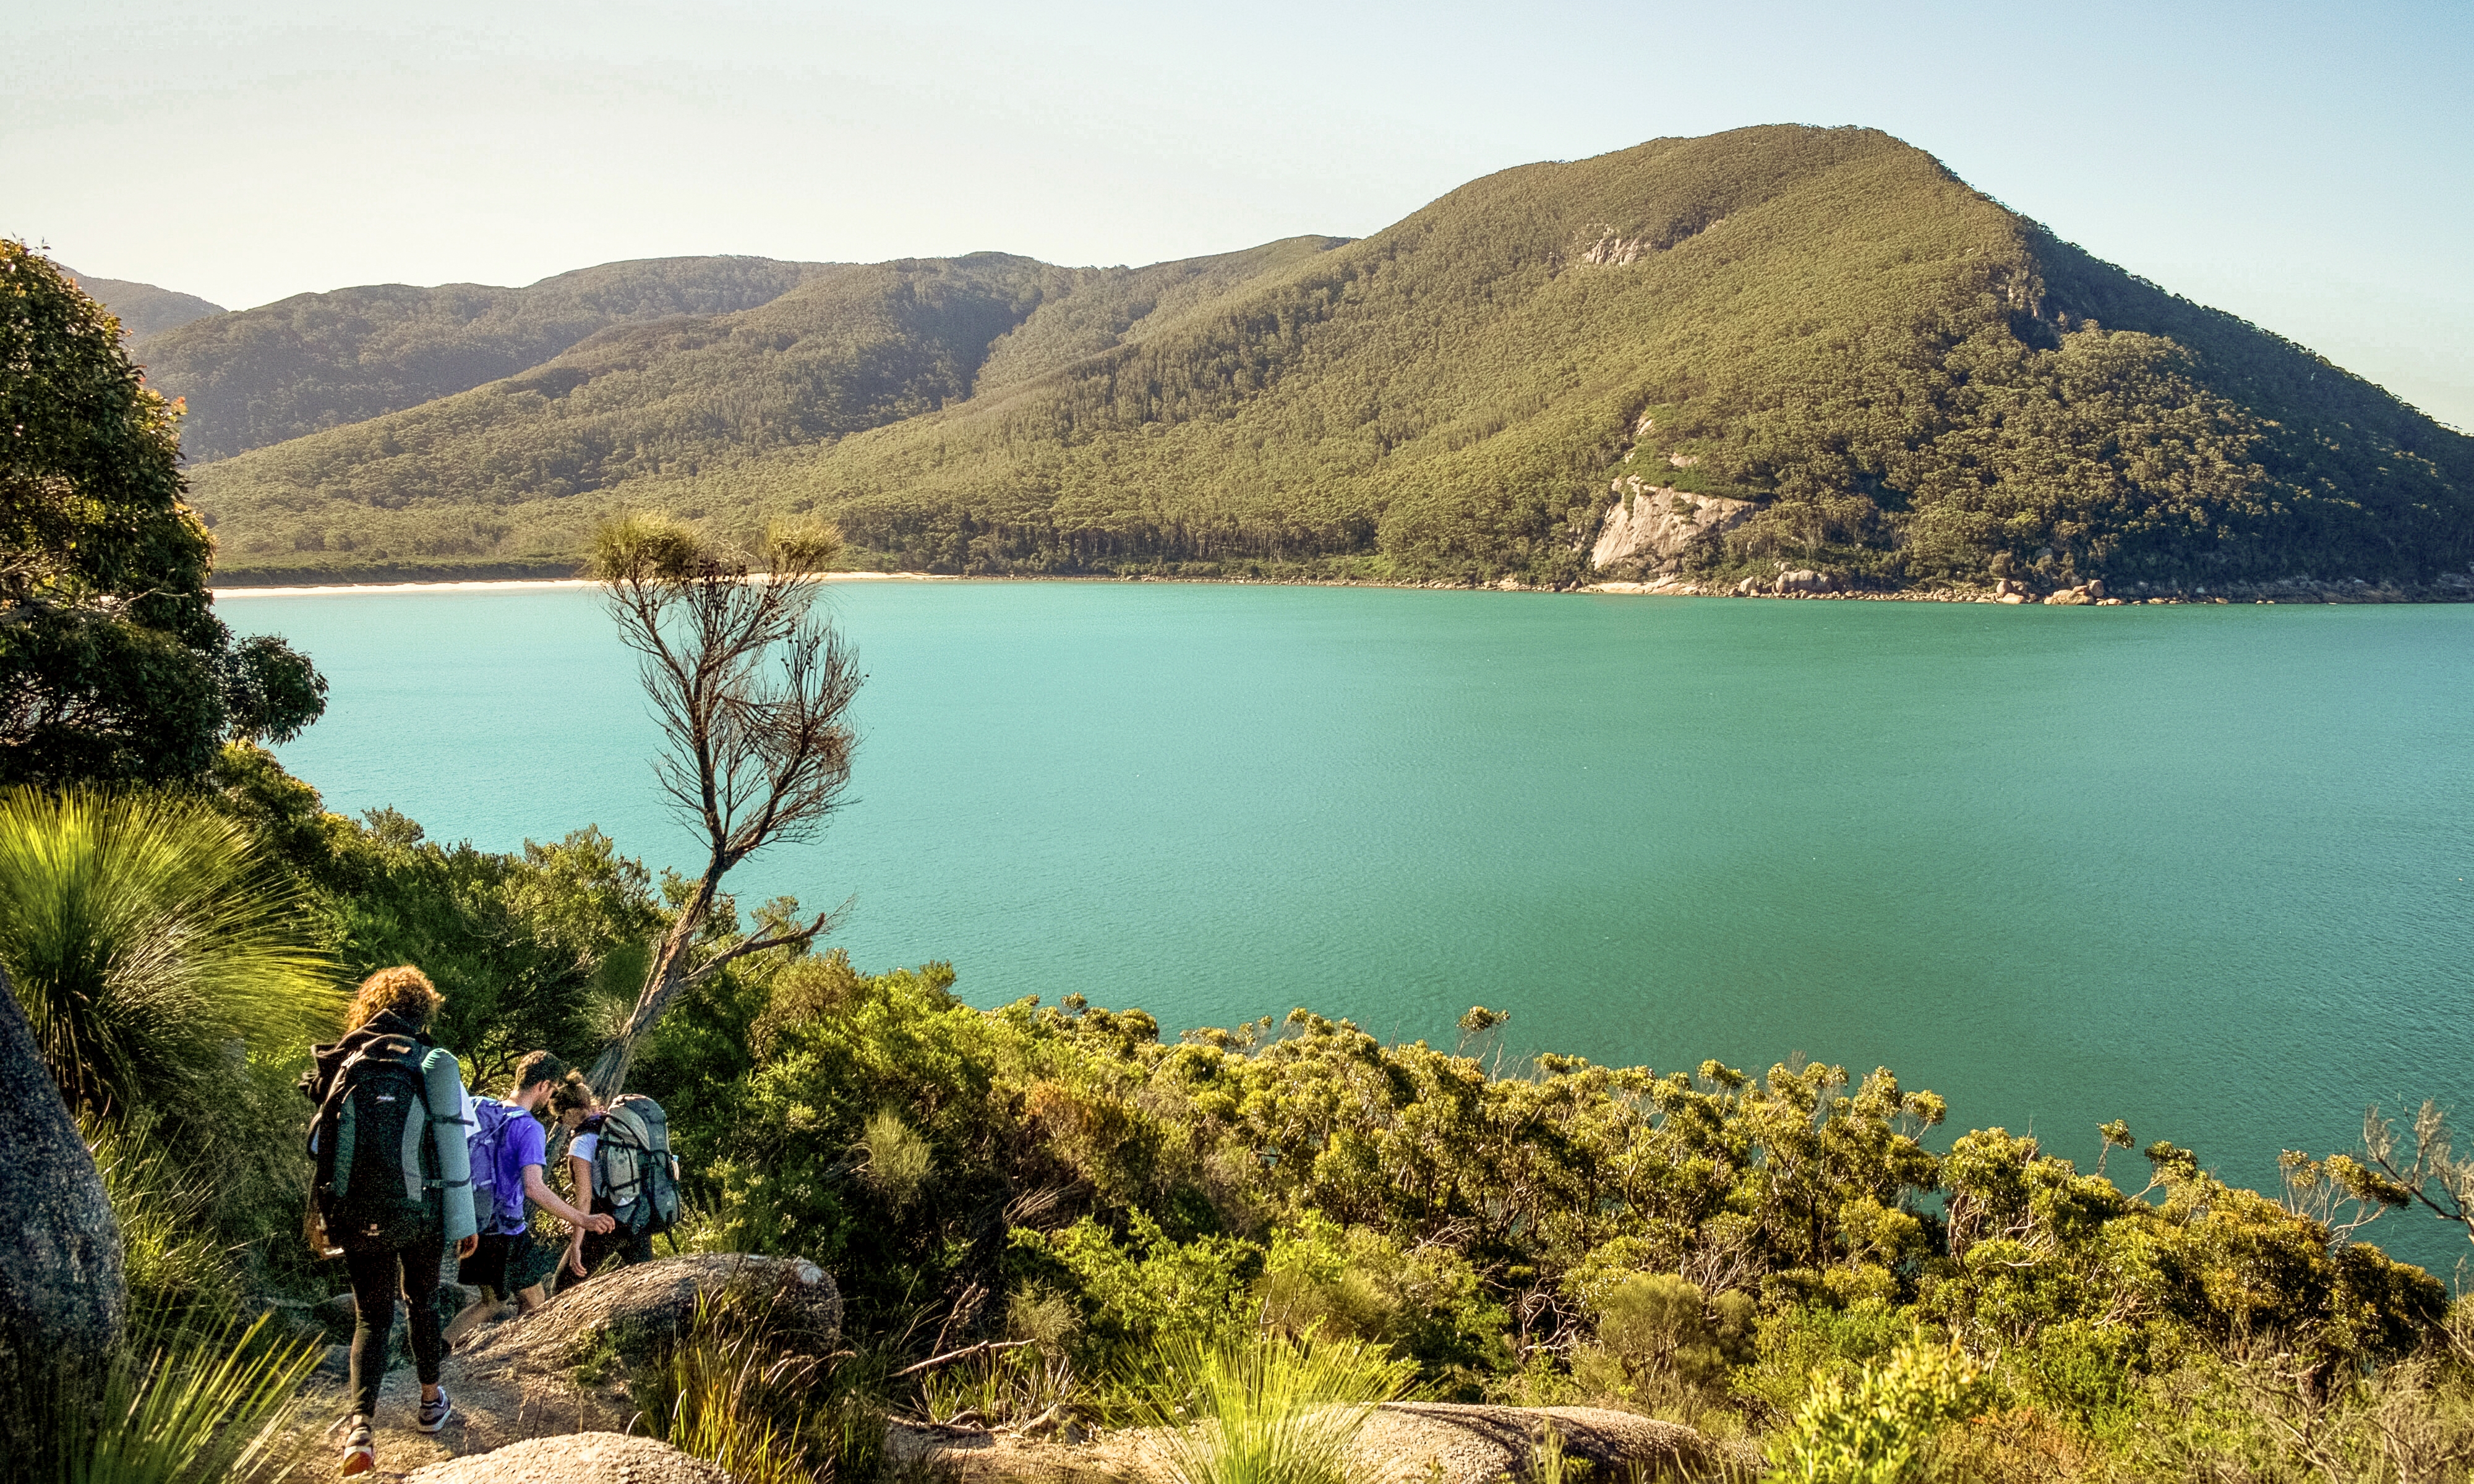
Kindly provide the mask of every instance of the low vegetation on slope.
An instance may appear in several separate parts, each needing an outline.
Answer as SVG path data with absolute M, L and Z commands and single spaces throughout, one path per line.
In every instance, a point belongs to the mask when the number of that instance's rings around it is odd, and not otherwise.
M 617 488 L 719 477 L 769 453 L 807 448 L 862 430 L 924 416 L 984 388 L 1033 381 L 1096 350 L 1126 342 L 1249 278 L 1335 244 L 1308 237 L 1235 253 L 1139 269 L 1068 270 L 1001 253 L 822 269 L 805 285 L 758 309 L 611 329 L 521 374 L 397 415 L 279 446 L 200 471 L 199 486 L 224 531 L 224 549 L 239 566 L 570 558 Z M 740 526 L 761 526 L 766 511 L 724 503 L 690 512 Z
M 1589 576 L 1588 549 L 1613 501 L 1643 490 L 1735 496 L 1758 509 L 1669 560 L 1705 575 L 1816 563 L 1880 586 L 1994 577 L 2223 582 L 2301 574 L 2421 580 L 2474 558 L 2474 444 L 2298 347 L 2104 265 L 1965 186 L 1929 156 L 1878 132 L 1775 126 L 1516 169 L 1471 183 L 1364 242 L 1308 239 L 1219 259 L 1136 271 L 1071 271 L 998 255 L 842 269 L 755 313 L 605 336 L 541 369 L 453 399 L 200 469 L 197 488 L 235 569 L 569 556 L 588 518 L 627 504 L 748 528 L 780 512 L 826 514 L 882 564 L 967 572 L 1317 572 L 1566 585 Z
M 137 340 L 132 350 L 159 393 L 188 400 L 182 442 L 192 461 L 203 463 L 414 406 L 532 368 L 606 327 L 681 315 L 723 314 L 765 303 L 804 280 L 818 266 L 726 256 L 618 262 L 556 275 L 526 287 L 379 285 L 296 296 L 262 307 L 185 323 Z

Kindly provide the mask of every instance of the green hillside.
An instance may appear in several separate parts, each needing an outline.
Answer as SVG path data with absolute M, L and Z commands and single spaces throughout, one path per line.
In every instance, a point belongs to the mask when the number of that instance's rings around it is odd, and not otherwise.
M 1477 180 L 1363 242 L 1305 239 L 1222 258 L 1132 271 L 1066 270 L 1001 256 L 836 270 L 761 311 L 597 337 L 539 371 L 445 401 L 201 468 L 196 481 L 230 572 L 557 558 L 606 510 L 649 505 L 735 528 L 785 510 L 836 517 L 868 562 L 952 571 L 1267 573 L 1582 581 L 1613 478 L 1756 502 L 1750 518 L 1683 554 L 1686 569 L 1723 575 L 1795 561 L 1884 586 L 1991 576 L 2240 581 L 2303 574 L 2418 580 L 2474 558 L 2474 443 L 2293 345 L 2104 265 L 1965 186 L 1927 155 L 1877 132 L 1776 126 L 1517 169 Z
M 194 464 L 412 407 L 530 369 L 607 327 L 674 316 L 728 313 L 765 303 L 805 279 L 820 266 L 724 255 L 619 262 L 560 275 L 525 287 L 377 285 L 304 295 L 149 335 L 131 348 L 158 391 L 188 399 L 182 443 Z
M 147 283 L 90 276 L 61 265 L 61 272 L 76 279 L 88 296 L 104 303 L 121 323 L 124 336 L 133 341 L 208 317 L 226 314 L 225 308 L 203 299 Z

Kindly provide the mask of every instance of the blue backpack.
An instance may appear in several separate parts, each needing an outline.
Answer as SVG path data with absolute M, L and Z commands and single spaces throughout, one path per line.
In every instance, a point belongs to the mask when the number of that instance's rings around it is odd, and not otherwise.
M 528 1115 L 497 1098 L 475 1098 L 475 1126 L 469 1142 L 473 1196 L 477 1227 L 481 1234 L 521 1232 L 525 1226 L 524 1195 L 519 1175 L 512 1179 L 502 1164 L 506 1131 L 515 1118 Z

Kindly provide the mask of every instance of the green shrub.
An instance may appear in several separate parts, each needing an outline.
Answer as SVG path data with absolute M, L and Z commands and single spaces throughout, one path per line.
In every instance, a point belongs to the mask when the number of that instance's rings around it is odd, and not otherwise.
M 1438 1243 L 1404 1249 L 1401 1243 L 1366 1226 L 1346 1227 L 1318 1211 L 1310 1210 L 1274 1232 L 1261 1284 L 1261 1306 L 1267 1325 L 1285 1333 L 1356 1338 L 1386 1345 L 1395 1353 L 1417 1362 L 1422 1375 L 1440 1391 L 1467 1393 L 1501 1363 L 1506 1314 L 1467 1257 Z
M 1587 1392 L 1627 1404 L 1679 1412 L 1683 1421 L 1696 1421 L 1725 1381 L 1731 1367 L 1750 1364 L 1757 1356 L 1754 1325 L 1758 1305 L 1752 1296 L 1737 1290 L 1708 1300 L 1697 1285 L 1670 1274 L 1637 1274 L 1602 1289 L 1595 1343 L 1578 1348 L 1573 1358 L 1573 1379 Z
M 1915 1332 L 1913 1315 L 1875 1301 L 1845 1309 L 1820 1304 L 1786 1307 L 1762 1315 L 1756 1323 L 1756 1359 L 1734 1375 L 1734 1389 L 1770 1418 L 1783 1419 L 1796 1413 L 1819 1379 L 1837 1376 L 1887 1356 Z
M 1976 1416 L 1991 1403 L 1992 1388 L 1981 1373 L 1953 1345 L 1939 1345 L 1919 1336 L 1899 1347 L 1885 1361 L 1865 1366 L 1852 1381 L 1830 1376 L 1818 1381 L 1787 1427 L 1772 1438 L 1768 1449 L 1777 1478 L 1802 1484 L 1910 1484 L 1925 1477 L 1932 1446 L 1947 1424 Z

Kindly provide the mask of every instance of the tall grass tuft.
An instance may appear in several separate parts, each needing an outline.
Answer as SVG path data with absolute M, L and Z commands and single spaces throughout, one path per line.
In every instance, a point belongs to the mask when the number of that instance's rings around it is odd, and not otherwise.
M 210 1218 L 217 1192 L 207 1179 L 175 1161 L 173 1148 L 157 1139 L 158 1122 L 148 1113 L 115 1124 L 88 1114 L 80 1124 L 101 1177 L 123 1240 L 126 1277 L 134 1310 L 158 1316 L 161 1328 L 218 1328 L 233 1318 L 240 1281 L 230 1254 L 219 1244 Z
M 718 1466 L 741 1484 L 813 1484 L 833 1474 L 830 1429 L 808 1418 L 809 1403 L 822 1394 L 823 1359 L 786 1348 L 786 1339 L 745 1294 L 699 1294 L 694 1320 L 646 1391 L 648 1427 L 675 1448 Z
M 299 1045 L 331 1024 L 343 1002 L 332 962 L 302 932 L 296 894 L 266 870 L 249 831 L 202 801 L 149 794 L 18 788 L 0 796 L 0 956 L 54 1076 L 73 1108 L 116 1113 L 187 1102 L 208 1072 L 227 1064 L 233 1041 L 259 1051 Z
M 266 1317 L 243 1328 L 229 1324 L 213 1333 L 185 1336 L 153 1322 L 145 1326 L 111 1370 L 98 1416 L 63 1418 L 60 1433 L 61 1484 L 239 1484 L 276 1470 L 280 1438 L 298 1408 L 298 1390 L 315 1366 L 321 1351 L 315 1344 L 277 1341 L 266 1335 Z
M 1346 1484 L 1351 1449 L 1376 1405 L 1403 1395 L 1415 1371 L 1413 1363 L 1391 1360 L 1385 1348 L 1357 1341 L 1262 1335 L 1229 1345 L 1179 1340 L 1163 1347 L 1145 1375 L 1129 1378 L 1129 1390 L 1138 1400 L 1133 1418 L 1158 1428 L 1169 1475 L 1180 1484 Z

